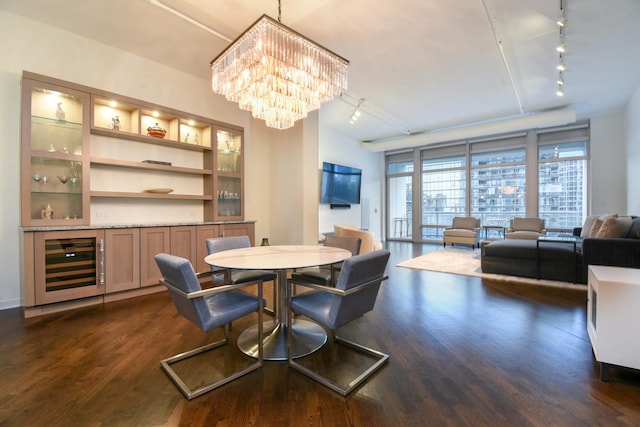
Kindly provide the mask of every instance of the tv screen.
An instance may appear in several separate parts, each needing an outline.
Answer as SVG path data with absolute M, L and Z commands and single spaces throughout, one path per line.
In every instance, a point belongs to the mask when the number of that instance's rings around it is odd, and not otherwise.
M 361 169 L 325 162 L 323 162 L 321 185 L 321 198 L 320 203 L 337 204 L 337 205 L 348 204 L 360 204 L 361 182 L 362 171 Z

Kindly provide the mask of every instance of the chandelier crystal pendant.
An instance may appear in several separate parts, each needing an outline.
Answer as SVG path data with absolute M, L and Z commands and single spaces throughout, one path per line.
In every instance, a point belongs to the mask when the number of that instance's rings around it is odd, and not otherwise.
M 278 129 L 285 129 L 293 126 L 296 121 L 306 117 L 309 112 L 320 108 L 321 104 L 331 100 L 347 90 L 347 72 L 349 61 L 328 50 L 268 16 L 264 15 L 242 34 L 224 51 L 211 62 L 213 92 L 223 95 L 227 100 L 238 103 L 240 108 L 250 111 L 254 117 L 265 121 L 267 126 Z

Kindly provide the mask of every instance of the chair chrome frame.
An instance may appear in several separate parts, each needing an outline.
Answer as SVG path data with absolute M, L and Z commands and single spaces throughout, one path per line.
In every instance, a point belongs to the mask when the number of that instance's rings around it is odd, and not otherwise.
M 180 377 L 173 369 L 171 365 L 178 362 L 209 351 L 229 343 L 228 336 L 230 324 L 224 325 L 224 338 L 220 340 L 192 350 L 181 353 L 165 359 L 161 360 L 161 367 L 173 382 L 181 391 L 189 401 L 210 391 L 258 369 L 263 366 L 263 318 L 264 306 L 262 292 L 263 294 L 263 281 L 241 283 L 233 285 L 222 285 L 190 293 L 186 293 L 172 285 L 163 279 L 160 282 L 185 299 L 199 298 L 251 285 L 258 284 L 258 300 L 261 301 L 258 313 L 258 360 L 249 366 L 224 377 L 217 381 L 202 386 L 194 390 L 190 389 Z M 206 274 L 212 274 L 209 272 L 196 274 L 199 279 Z
M 345 387 L 314 371 L 304 366 L 292 358 L 291 346 L 292 340 L 291 333 L 288 333 L 287 341 L 288 345 L 288 362 L 290 367 L 311 378 L 343 396 L 347 396 L 381 368 L 391 357 L 387 354 L 336 335 L 336 330 L 330 328 L 330 335 L 335 343 L 344 345 L 376 359 L 376 361 L 354 379 Z M 368 281 L 348 289 L 344 290 L 317 284 L 307 283 L 296 283 L 300 286 L 311 288 L 341 296 L 346 296 L 362 290 L 364 288 L 379 284 L 388 279 L 388 276 L 384 276 Z M 291 324 L 294 314 L 291 308 L 291 302 L 292 292 L 287 292 L 287 323 Z M 288 284 L 292 287 L 295 283 L 291 279 Z

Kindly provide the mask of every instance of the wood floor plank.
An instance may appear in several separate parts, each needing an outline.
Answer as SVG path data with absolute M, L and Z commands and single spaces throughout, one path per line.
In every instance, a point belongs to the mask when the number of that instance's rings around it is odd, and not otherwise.
M 388 364 L 348 398 L 342 397 L 287 367 L 287 362 L 266 362 L 262 369 L 188 402 L 160 368 L 159 360 L 221 338 L 222 330 L 204 334 L 177 314 L 167 293 L 160 293 L 28 319 L 18 309 L 0 310 L 0 426 L 393 426 L 640 426 L 640 372 L 612 368 L 609 383 L 599 381 L 599 367 L 594 359 L 586 330 L 586 293 L 582 291 L 484 281 L 477 278 L 399 268 L 394 264 L 439 248 L 435 245 L 390 242 L 389 280 L 383 284 L 374 311 L 344 327 L 339 334 L 392 355 Z M 251 361 L 232 344 L 187 365 L 196 378 L 223 365 L 226 370 Z M 341 360 L 357 362 L 361 359 L 329 344 L 304 361 L 317 367 Z M 257 320 L 254 314 L 233 324 L 231 341 Z M 629 325 L 630 339 L 637 339 L 639 325 Z M 331 371 L 341 376 L 350 370 Z

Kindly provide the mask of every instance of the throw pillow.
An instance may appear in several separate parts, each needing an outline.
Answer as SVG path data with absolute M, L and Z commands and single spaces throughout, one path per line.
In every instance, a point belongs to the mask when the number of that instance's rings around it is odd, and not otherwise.
M 598 238 L 619 238 L 626 237 L 631 227 L 631 217 L 625 217 L 617 218 L 613 217 L 609 217 L 605 219 L 596 236 Z
M 592 229 L 594 224 L 598 217 L 598 215 L 591 215 L 586 218 L 582 227 L 580 237 L 585 238 L 590 236 L 591 229 Z
M 611 217 L 616 219 L 618 215 L 619 214 L 616 213 L 612 214 L 608 214 L 600 215 L 595 221 L 589 233 L 589 237 L 597 237 L 598 232 L 601 227 L 606 219 Z

